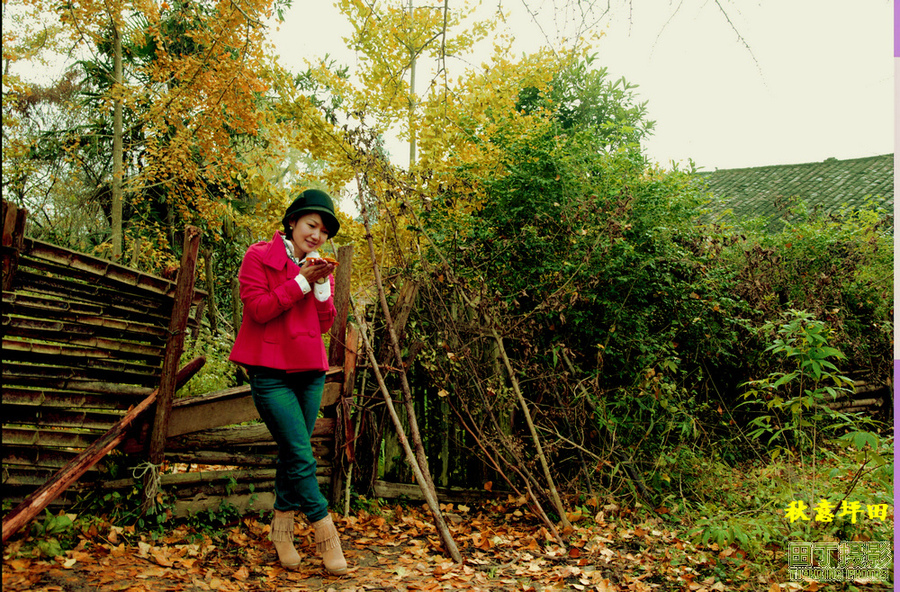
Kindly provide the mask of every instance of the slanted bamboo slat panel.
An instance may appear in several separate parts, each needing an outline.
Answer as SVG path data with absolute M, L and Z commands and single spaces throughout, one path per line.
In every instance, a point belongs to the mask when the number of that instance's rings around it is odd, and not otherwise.
M 24 237 L 25 213 L 4 201 L 3 206 L 3 255 L 4 277 L 2 299 L 2 418 L 3 469 L 2 492 L 5 500 L 20 502 L 52 475 L 110 429 L 132 407 L 151 394 L 159 386 L 176 282 L 82 253 Z M 202 300 L 204 293 L 194 292 L 194 305 Z M 65 496 L 58 503 L 67 504 Z

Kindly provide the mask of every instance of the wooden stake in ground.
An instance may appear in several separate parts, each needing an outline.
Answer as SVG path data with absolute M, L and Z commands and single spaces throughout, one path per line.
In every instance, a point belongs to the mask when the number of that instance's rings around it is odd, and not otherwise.
M 159 393 L 149 447 L 149 462 L 155 465 L 160 465 L 164 458 L 165 441 L 168 429 L 168 423 L 175 391 L 175 369 L 183 351 L 184 337 L 194 293 L 195 275 L 200 243 L 200 228 L 189 226 L 185 228 L 184 248 L 176 285 L 172 313 L 161 373 Z M 155 474 L 148 474 L 144 481 L 144 496 L 141 509 L 144 514 L 155 507 L 156 489 Z

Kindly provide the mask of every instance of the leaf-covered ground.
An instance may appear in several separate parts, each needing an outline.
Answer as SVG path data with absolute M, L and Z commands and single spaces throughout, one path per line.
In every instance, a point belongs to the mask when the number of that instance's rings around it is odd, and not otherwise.
M 677 526 L 652 515 L 642 518 L 613 504 L 592 508 L 593 515 L 574 515 L 576 530 L 568 535 L 569 546 L 562 550 L 543 527 L 514 500 L 478 508 L 456 505 L 443 506 L 466 562 L 457 566 L 443 553 L 429 513 L 422 507 L 383 507 L 374 512 L 361 510 L 347 518 L 336 516 L 351 571 L 343 578 L 326 575 L 313 553 L 312 530 L 300 521 L 296 525 L 298 549 L 307 561 L 300 572 L 285 571 L 277 563 L 274 549 L 267 539 L 268 523 L 252 516 L 210 534 L 185 526 L 154 538 L 128 528 L 114 527 L 101 520 L 79 530 L 74 548 L 53 559 L 28 557 L 35 540 L 24 534 L 16 536 L 4 548 L 2 587 L 4 591 L 55 592 L 119 591 L 134 592 L 187 592 L 215 590 L 233 592 L 331 590 L 378 591 L 448 590 L 459 591 L 551 591 L 556 590 L 617 591 L 680 590 L 701 592 L 719 590 L 850 590 L 849 584 L 788 583 L 786 564 L 781 550 L 774 549 L 752 560 L 736 547 L 700 549 L 678 535 Z M 889 590 L 887 586 L 857 583 L 858 589 Z

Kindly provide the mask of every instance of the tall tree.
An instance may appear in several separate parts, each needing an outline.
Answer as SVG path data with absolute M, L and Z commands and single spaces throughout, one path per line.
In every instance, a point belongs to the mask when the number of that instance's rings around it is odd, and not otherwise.
M 242 156 L 267 145 L 277 133 L 263 139 L 259 131 L 272 122 L 265 99 L 271 67 L 264 36 L 263 18 L 279 5 L 266 0 L 236 4 L 229 2 L 164 2 L 146 1 L 103 3 L 86 0 L 42 8 L 56 10 L 72 41 L 91 56 L 78 62 L 85 76 L 83 100 L 92 122 L 89 126 L 57 130 L 56 138 L 66 147 L 65 158 L 96 163 L 98 193 L 111 219 L 118 216 L 112 191 L 121 179 L 126 199 L 123 218 L 129 222 L 131 242 L 142 235 L 146 245 L 165 256 L 154 260 L 176 259 L 179 244 L 174 234 L 187 223 L 204 227 L 210 240 L 220 235 L 223 222 L 236 216 L 232 203 L 246 196 L 238 184 L 239 172 L 248 166 Z M 123 133 L 117 133 L 118 114 L 121 110 Z M 111 235 L 116 238 L 118 222 L 111 222 Z M 119 253 L 118 239 L 113 237 L 112 252 Z M 124 66 L 122 74 L 117 76 L 118 55 Z
M 477 5 L 472 3 L 460 3 L 462 7 L 445 2 L 440 5 L 417 6 L 411 1 L 405 6 L 385 6 L 378 3 L 359 0 L 342 0 L 337 4 L 353 28 L 353 33 L 346 41 L 349 47 L 357 52 L 360 57 L 361 67 L 357 73 L 361 84 L 346 97 L 351 111 L 359 112 L 371 117 L 377 127 L 385 131 L 397 125 L 401 126 L 400 134 L 408 141 L 410 148 L 410 165 L 415 159 L 415 144 L 419 131 L 418 116 L 421 112 L 416 88 L 417 66 L 426 57 L 434 61 L 427 92 L 447 81 L 447 61 L 468 54 L 477 42 L 485 38 L 490 32 L 489 22 L 471 20 Z

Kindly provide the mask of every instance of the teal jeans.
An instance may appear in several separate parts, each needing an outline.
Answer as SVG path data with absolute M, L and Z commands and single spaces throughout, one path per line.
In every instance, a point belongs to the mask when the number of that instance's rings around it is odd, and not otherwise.
M 281 511 L 301 511 L 311 523 L 327 517 L 327 502 L 321 492 L 316 477 L 316 463 L 311 443 L 311 437 L 320 405 L 325 381 L 325 372 L 319 371 L 289 373 L 261 368 L 254 368 L 249 372 L 252 398 L 259 413 L 278 446 L 278 459 L 276 468 L 274 509 Z

